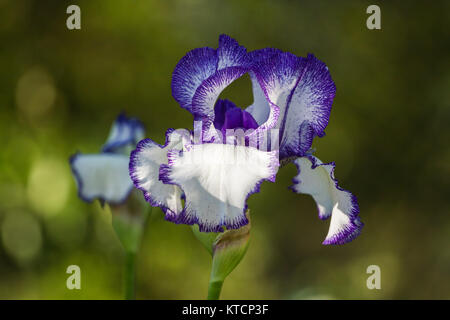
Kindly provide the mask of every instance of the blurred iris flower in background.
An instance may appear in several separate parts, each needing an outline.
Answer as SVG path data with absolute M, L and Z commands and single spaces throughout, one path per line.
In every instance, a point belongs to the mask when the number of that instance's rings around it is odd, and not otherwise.
M 141 205 L 143 201 L 131 192 L 134 188 L 128 172 L 129 157 L 130 151 L 145 134 L 145 129 L 139 120 L 132 118 L 128 118 L 122 113 L 117 118 L 113 124 L 106 142 L 101 149 L 101 153 L 95 154 L 75 154 L 70 159 L 72 171 L 77 183 L 79 197 L 85 201 L 91 202 L 96 198 L 111 211 L 113 227 L 126 252 L 125 265 L 125 298 L 132 300 L 135 296 L 135 264 L 136 254 L 139 248 L 148 214 L 148 210 Z
M 98 199 L 102 202 L 106 202 L 110 204 L 116 205 L 124 203 L 133 189 L 133 185 L 128 174 L 129 152 L 143 136 L 145 132 L 143 125 L 136 119 L 128 119 L 124 114 L 120 114 L 113 124 L 106 142 L 101 149 L 101 153 L 95 154 L 84 154 L 78 153 L 72 156 L 70 160 L 72 171 L 76 179 L 78 187 L 78 193 L 81 199 L 88 202 Z

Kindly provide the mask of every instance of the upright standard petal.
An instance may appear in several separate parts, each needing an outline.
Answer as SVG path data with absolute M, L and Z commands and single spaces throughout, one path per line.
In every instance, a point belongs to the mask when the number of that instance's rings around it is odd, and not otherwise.
M 264 105 L 259 97 L 261 110 L 257 110 L 257 106 L 251 106 L 249 111 L 257 120 L 266 117 L 267 111 L 279 113 L 275 127 L 280 130 L 279 134 L 280 142 L 280 159 L 302 156 L 308 151 L 311 146 L 314 136 L 324 136 L 324 130 L 328 123 L 331 107 L 335 94 L 335 86 L 325 64 L 317 59 L 312 55 L 308 55 L 307 58 L 298 57 L 292 54 L 272 49 L 265 49 L 253 54 L 255 61 L 252 70 L 269 104 L 273 106 L 272 110 Z
M 249 73 L 251 79 L 253 98 L 254 100 L 252 104 L 246 108 L 246 111 L 250 113 L 258 123 L 260 130 L 264 130 L 274 128 L 279 116 L 279 108 L 275 104 L 270 102 L 266 97 L 265 93 L 258 81 L 258 78 L 256 74 L 253 70 L 265 61 L 271 61 L 272 58 L 282 52 L 281 50 L 270 48 L 264 48 L 266 49 L 256 50 L 248 53 L 249 58 L 252 62 L 252 67 Z
M 359 217 L 359 208 L 356 197 L 349 192 L 339 187 L 334 175 L 335 163 L 330 163 L 324 164 L 317 158 L 313 156 L 299 158 L 294 161 L 298 169 L 298 174 L 294 179 L 294 185 L 290 188 L 298 193 L 302 193 L 311 195 L 317 203 L 320 219 L 326 219 L 331 216 L 330 226 L 329 231 L 323 244 L 343 244 L 351 241 L 359 235 L 363 225 Z
M 136 188 L 142 190 L 145 198 L 152 206 L 159 206 L 164 212 L 167 219 L 173 219 L 177 217 L 182 210 L 181 197 L 181 191 L 177 186 L 165 184 L 159 180 L 159 169 L 161 164 L 167 164 L 167 154 L 169 150 L 182 150 L 183 146 L 187 139 L 190 139 L 190 133 L 186 130 L 177 130 L 169 129 L 166 133 L 166 141 L 164 145 L 160 145 L 149 139 L 145 139 L 139 142 L 135 150 L 131 153 L 129 165 L 129 174 Z
M 219 36 L 219 44 L 218 49 L 207 48 L 209 47 L 195 49 L 187 53 L 179 62 L 175 68 L 172 79 L 172 95 L 182 107 L 191 112 L 194 116 L 195 120 L 205 120 L 210 124 L 214 119 L 214 106 L 216 101 L 222 90 L 235 80 L 247 72 L 249 67 L 249 62 L 246 49 L 238 44 L 237 41 L 225 35 Z
M 102 148 L 102 152 L 117 152 L 121 149 L 125 147 L 130 146 L 134 147 L 138 141 L 142 140 L 145 134 L 145 130 L 143 124 L 138 120 L 134 118 L 127 118 L 123 112 L 117 118 L 111 127 L 109 135 L 105 143 Z
M 246 209 L 246 200 L 251 194 L 259 191 L 259 187 L 263 180 L 274 181 L 279 164 L 277 151 L 265 152 L 249 147 L 224 144 L 204 144 L 200 145 L 190 145 L 186 151 L 180 152 L 169 152 L 169 158 L 168 165 L 162 165 L 160 169 L 160 179 L 166 183 L 177 185 L 185 192 L 185 207 L 182 213 L 175 219 L 170 220 L 176 223 L 199 224 L 200 231 L 209 232 L 223 231 L 223 226 L 234 229 L 238 228 L 248 223 L 245 213 Z
M 129 157 L 121 154 L 104 153 L 100 154 L 76 154 L 70 158 L 71 168 L 77 182 L 79 197 L 86 201 L 90 202 L 96 199 L 113 204 L 120 204 L 124 202 L 133 188 L 133 184 L 128 173 L 128 167 Z

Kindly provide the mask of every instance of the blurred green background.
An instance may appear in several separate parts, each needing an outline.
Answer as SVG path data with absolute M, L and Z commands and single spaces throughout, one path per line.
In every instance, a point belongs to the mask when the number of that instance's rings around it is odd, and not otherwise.
M 449 146 L 450 96 L 450 1 L 380 1 L 382 30 L 366 29 L 366 9 L 373 1 L 263 1 L 164 0 L 52 1 L 0 0 L 0 298 L 35 299 L 121 299 L 122 293 L 123 251 L 99 203 L 87 204 L 78 199 L 67 158 L 76 151 L 97 153 L 116 115 L 123 110 L 145 122 L 148 136 L 162 143 L 166 128 L 192 128 L 192 117 L 171 98 L 171 74 L 177 62 L 190 49 L 205 46 L 216 47 L 219 34 L 226 33 L 251 50 L 272 46 L 304 57 L 309 51 L 326 63 L 337 86 L 337 92 L 325 138 L 315 139 L 316 154 L 323 162 L 334 161 L 340 185 L 357 195 L 365 228 L 359 238 L 345 246 L 322 246 L 329 224 L 318 219 L 314 201 L 308 195 L 297 195 L 287 189 L 296 171 L 292 164 L 281 169 L 275 184 L 264 183 L 261 192 L 251 197 L 249 203 L 252 213 L 252 237 L 249 250 L 243 261 L 225 282 L 222 297 L 230 299 L 305 299 L 314 298 L 349 299 L 450 299 L 450 150 Z M 206 295 L 211 259 L 187 226 L 166 222 L 158 208 L 153 211 L 138 258 L 137 297 L 141 299 L 203 299 Z M 221 95 L 243 106 L 252 102 L 249 78 L 243 77 Z M 66 27 L 66 8 L 70 3 L 81 6 L 81 30 L 70 31 Z M 66 267 L 72 264 L 81 266 L 82 290 L 66 289 Z M 373 263 L 381 268 L 381 290 L 368 290 L 366 268 Z

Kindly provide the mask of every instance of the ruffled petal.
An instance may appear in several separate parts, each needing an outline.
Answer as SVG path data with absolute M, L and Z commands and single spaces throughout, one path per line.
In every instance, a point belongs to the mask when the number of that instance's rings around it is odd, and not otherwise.
M 145 198 L 151 205 L 161 207 L 167 218 L 176 218 L 182 210 L 181 197 L 181 190 L 176 185 L 168 185 L 159 180 L 159 169 L 161 164 L 167 164 L 167 154 L 169 150 L 182 150 L 183 144 L 187 142 L 186 139 L 190 139 L 190 134 L 187 130 L 181 133 L 177 130 L 169 129 L 166 133 L 166 141 L 164 145 L 160 145 L 149 139 L 145 139 L 139 142 L 136 148 L 131 154 L 129 164 L 129 174 L 136 188 L 142 190 Z
M 334 83 L 325 64 L 310 54 L 306 58 L 298 57 L 289 53 L 271 49 L 259 50 L 257 54 L 253 54 L 255 61 L 252 70 L 271 108 L 263 104 L 262 99 L 258 98 L 259 105 L 251 106 L 250 111 L 257 121 L 265 117 L 274 118 L 270 113 L 279 112 L 275 128 L 280 130 L 279 134 L 280 140 L 280 159 L 302 156 L 311 148 L 313 136 L 324 136 L 324 130 L 328 123 L 332 103 L 336 91 Z
M 225 35 L 219 36 L 219 44 L 218 49 L 207 48 L 209 47 L 195 49 L 187 53 L 179 62 L 175 68 L 172 79 L 172 95 L 182 107 L 191 112 L 196 120 L 204 119 L 209 123 L 214 120 L 214 106 L 216 101 L 222 90 L 235 80 L 247 72 L 249 67 L 249 62 L 246 49 L 238 44 L 237 41 Z
M 216 232 L 223 231 L 223 226 L 234 229 L 238 228 L 248 223 L 245 213 L 246 209 L 246 200 L 251 194 L 259 191 L 259 187 L 263 180 L 274 181 L 279 164 L 277 151 L 264 152 L 254 148 L 224 144 L 204 144 L 200 145 L 190 145 L 186 151 L 180 152 L 168 152 L 169 161 L 167 165 L 162 165 L 160 169 L 160 179 L 166 183 L 177 185 L 185 192 L 185 207 L 182 213 L 175 219 L 170 220 L 176 223 L 198 224 L 201 232 Z
M 90 202 L 96 199 L 113 204 L 120 204 L 125 201 L 133 188 L 133 184 L 128 173 L 128 167 L 129 157 L 121 154 L 104 153 L 102 154 L 76 154 L 72 156 L 70 160 L 71 168 L 77 182 L 79 196 L 85 201 Z
M 317 203 L 320 219 L 326 219 L 331 216 L 330 226 L 329 231 L 323 244 L 343 244 L 351 241 L 359 235 L 363 225 L 359 217 L 359 208 L 356 197 L 354 195 L 338 186 L 338 183 L 334 176 L 335 163 L 330 163 L 324 164 L 317 158 L 313 156 L 308 156 L 299 158 L 294 161 L 298 169 L 298 174 L 294 179 L 294 185 L 290 188 L 298 193 L 302 193 L 311 195 Z
M 145 134 L 145 130 L 143 124 L 138 120 L 134 118 L 127 118 L 122 112 L 117 118 L 111 127 L 109 135 L 105 144 L 103 145 L 102 150 L 104 152 L 117 152 L 121 149 L 130 146 L 134 147 L 138 141 L 142 140 Z
M 251 80 L 252 85 L 253 99 L 253 103 L 244 110 L 252 115 L 258 124 L 260 126 L 264 124 L 268 121 L 270 117 L 274 118 L 275 110 L 280 110 L 277 106 L 269 103 L 264 94 L 254 72 L 249 72 Z M 274 126 L 276 121 L 272 121 L 273 125 Z
M 270 102 L 266 97 L 265 93 L 258 81 L 258 77 L 253 70 L 265 61 L 269 61 L 276 55 L 281 53 L 281 50 L 270 48 L 264 48 L 266 49 L 256 50 L 248 53 L 249 58 L 252 62 L 252 67 L 249 73 L 251 79 L 253 96 L 253 104 L 247 107 L 246 111 L 252 115 L 262 129 L 259 130 L 264 130 L 274 128 L 279 116 L 279 108 L 275 104 Z

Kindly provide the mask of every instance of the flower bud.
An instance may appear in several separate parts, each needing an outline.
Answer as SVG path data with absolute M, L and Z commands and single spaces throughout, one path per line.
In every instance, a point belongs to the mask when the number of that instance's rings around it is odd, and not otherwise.
M 220 286 L 227 276 L 233 271 L 243 258 L 247 250 L 250 236 L 250 221 L 248 224 L 238 229 L 230 229 L 221 233 L 207 232 L 200 232 L 197 226 L 193 226 L 193 230 L 194 234 L 210 253 L 213 259 L 211 272 L 210 285 L 216 284 Z M 246 214 L 249 221 L 249 210 Z
M 192 228 L 193 232 L 195 236 L 202 244 L 212 256 L 213 253 L 213 245 L 216 239 L 220 233 L 212 232 L 200 232 L 199 229 L 198 225 L 193 225 Z
M 247 250 L 249 243 L 251 224 L 250 226 L 250 220 L 248 224 L 238 229 L 231 229 L 219 234 L 214 242 L 212 246 L 212 252 L 213 258 L 210 282 L 223 282 L 226 277 L 233 271 L 243 258 Z M 249 218 L 249 211 L 247 211 L 247 218 Z

